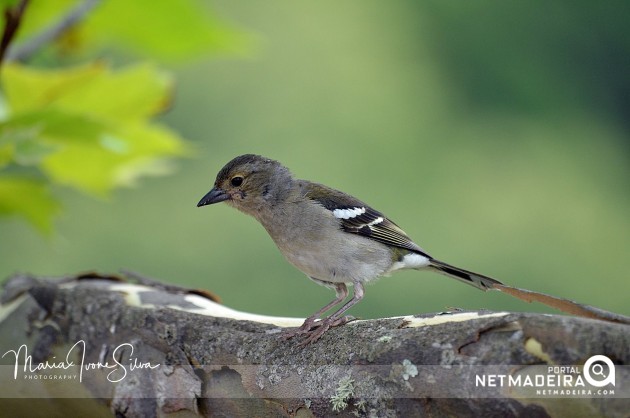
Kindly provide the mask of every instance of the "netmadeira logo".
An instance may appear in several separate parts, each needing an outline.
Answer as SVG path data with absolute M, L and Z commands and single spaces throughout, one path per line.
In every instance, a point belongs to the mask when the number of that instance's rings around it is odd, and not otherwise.
M 615 366 L 611 359 L 603 355 L 595 355 L 586 360 L 583 366 L 528 366 L 525 373 L 503 374 L 475 374 L 475 387 L 503 387 L 533 389 L 536 396 L 573 396 L 577 397 L 584 396 L 610 396 L 615 395 L 616 375 Z

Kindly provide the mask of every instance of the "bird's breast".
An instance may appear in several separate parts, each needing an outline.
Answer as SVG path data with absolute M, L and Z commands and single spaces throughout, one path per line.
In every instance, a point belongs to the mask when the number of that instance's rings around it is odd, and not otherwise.
M 291 210 L 278 210 L 273 214 L 281 218 L 270 219 L 266 222 L 261 221 L 280 250 L 289 262 L 310 277 L 320 280 L 335 283 L 367 282 L 378 277 L 390 269 L 392 264 L 390 251 L 385 245 L 364 237 L 342 231 L 338 221 L 330 211 L 318 205 L 302 203 Z

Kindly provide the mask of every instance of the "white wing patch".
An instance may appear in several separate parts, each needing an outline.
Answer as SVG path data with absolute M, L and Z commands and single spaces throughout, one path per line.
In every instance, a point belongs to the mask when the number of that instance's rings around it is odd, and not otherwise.
M 384 218 L 382 217 L 377 217 L 377 218 L 365 225 L 369 227 L 382 223 L 384 220 Z
M 336 218 L 341 219 L 349 219 L 354 218 L 363 214 L 367 211 L 365 207 L 355 207 L 357 208 L 343 209 L 337 209 L 333 210 L 333 214 Z

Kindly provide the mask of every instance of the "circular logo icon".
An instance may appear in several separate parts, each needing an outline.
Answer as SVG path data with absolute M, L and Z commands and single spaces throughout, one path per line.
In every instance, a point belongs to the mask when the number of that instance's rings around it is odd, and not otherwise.
M 589 384 L 596 387 L 602 387 L 611 384 L 615 387 L 615 365 L 609 358 L 603 355 L 596 355 L 589 358 L 585 363 L 583 369 L 584 377 Z M 599 363 L 605 363 L 603 365 Z

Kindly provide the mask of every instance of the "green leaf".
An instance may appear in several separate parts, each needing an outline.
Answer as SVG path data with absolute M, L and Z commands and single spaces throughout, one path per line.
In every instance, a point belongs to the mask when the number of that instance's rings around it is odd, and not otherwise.
M 4 66 L 2 74 L 2 83 L 7 105 L 14 114 L 41 109 L 48 106 L 57 106 L 60 102 L 62 107 L 66 97 L 83 89 L 105 72 L 104 64 L 97 63 L 84 66 L 66 69 L 54 70 L 44 70 L 36 69 L 14 64 Z
M 121 119 L 139 119 L 149 117 L 165 109 L 170 102 L 172 91 L 172 78 L 167 73 L 157 70 L 152 64 L 140 64 L 115 72 L 100 62 L 75 68 L 57 70 L 41 70 L 9 64 L 4 70 L 3 81 L 8 106 L 15 113 L 19 113 L 49 107 L 70 112 L 95 114 L 102 118 Z
M 21 141 L 15 144 L 13 159 L 17 164 L 25 166 L 30 166 L 39 164 L 45 157 L 55 151 L 57 147 L 38 141 L 31 140 L 29 141 Z
M 49 27 L 67 13 L 72 7 L 76 6 L 77 0 L 55 0 L 37 1 L 35 2 L 31 0 L 23 17 L 18 33 L 17 42 L 30 37 L 35 33 L 39 33 L 44 27 Z
M 16 121 L 11 121 L 14 123 L 0 123 L 0 168 L 11 162 L 24 166 L 35 165 L 41 162 L 42 158 L 56 149 L 54 145 L 43 142 L 38 140 L 42 130 L 40 125 L 15 123 Z
M 59 150 L 62 145 L 68 141 L 97 142 L 98 138 L 105 130 L 103 124 L 88 120 L 84 116 L 70 115 L 54 110 L 44 110 L 27 113 L 0 124 L 0 150 L 4 150 L 5 163 L 12 162 L 19 165 L 27 166 L 40 164 L 46 156 Z
M 116 72 L 106 69 L 82 88 L 70 91 L 59 100 L 56 105 L 71 112 L 85 112 L 88 108 L 90 113 L 97 114 L 101 117 L 120 121 L 145 119 L 166 109 L 170 103 L 173 89 L 173 79 L 168 73 L 159 70 L 152 64 L 145 63 L 135 65 Z
M 0 10 L 4 10 L 7 8 L 11 8 L 15 6 L 20 1 L 18 0 L 0 0 Z
M 97 12 L 92 15 L 84 28 L 87 39 L 100 43 L 109 43 L 113 41 L 118 45 L 132 49 L 135 53 L 148 54 L 164 59 L 179 60 L 183 58 L 192 57 L 211 51 L 234 53 L 245 53 L 249 48 L 252 37 L 221 20 L 199 1 L 191 0 L 180 0 L 176 2 L 169 0 L 110 0 L 102 3 Z
M 0 144 L 0 169 L 6 166 L 12 161 L 13 157 L 13 150 L 10 144 L 6 144 L 4 145 Z
M 226 22 L 211 11 L 207 4 L 198 0 L 107 0 L 99 3 L 85 18 L 57 40 L 57 44 L 66 52 L 94 47 L 122 48 L 148 57 L 170 60 L 178 60 L 197 57 L 210 52 L 216 52 L 232 54 L 246 54 L 251 48 L 254 36 Z M 76 7 L 77 0 L 47 0 L 30 4 L 19 33 L 18 42 L 27 39 L 66 16 L 70 10 Z
M 0 177 L 0 216 L 18 215 L 22 217 L 43 233 L 50 233 L 52 230 L 52 219 L 59 209 L 59 204 L 51 195 L 47 185 L 42 181 L 31 179 L 15 177 Z
M 186 147 L 173 132 L 163 127 L 138 124 L 127 124 L 118 127 L 100 136 L 98 143 L 77 141 L 66 144 L 63 149 L 44 158 L 42 165 L 43 171 L 55 181 L 100 196 L 106 196 L 113 188 L 121 186 L 133 186 L 138 177 L 147 174 L 164 174 L 164 169 L 156 170 L 157 167 L 163 168 L 165 164 L 163 158 L 186 155 Z
M 73 114 L 51 108 L 23 113 L 10 119 L 4 123 L 0 124 L 0 144 L 4 141 L 13 143 L 23 140 L 38 140 L 56 144 L 61 144 L 78 141 L 89 141 L 96 142 L 102 133 L 107 130 L 108 124 L 86 114 Z
M 38 168 L 49 184 L 60 184 L 73 187 L 85 193 L 104 197 L 117 187 L 134 185 L 141 176 L 164 174 L 170 170 L 169 158 L 187 155 L 187 145 L 177 134 L 163 126 L 152 123 L 150 118 L 168 106 L 172 92 L 171 76 L 149 64 L 138 64 L 115 72 L 102 62 L 73 68 L 50 70 L 29 68 L 14 64 L 6 65 L 1 73 L 4 90 L 2 122 L 0 122 L 0 167 L 11 164 Z M 57 210 L 56 202 L 50 197 L 45 181 L 21 180 L 0 177 L 3 189 L 0 194 L 0 214 L 20 214 L 42 231 L 50 231 L 52 214 Z
M 9 143 L 13 145 L 13 162 L 24 165 L 37 163 L 52 182 L 74 187 L 82 191 L 100 196 L 106 195 L 115 187 L 131 185 L 142 175 L 165 172 L 165 158 L 186 155 L 186 145 L 175 133 L 162 126 L 149 123 L 148 118 L 165 107 L 171 98 L 171 77 L 148 64 L 137 65 L 118 71 L 112 71 L 101 63 L 62 70 L 38 70 L 12 65 L 6 67 L 3 76 L 10 118 L 0 125 L 0 144 Z M 30 132 L 31 137 L 20 140 L 16 133 Z

